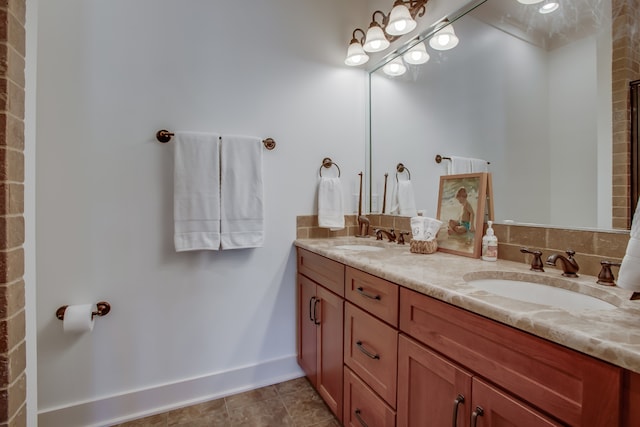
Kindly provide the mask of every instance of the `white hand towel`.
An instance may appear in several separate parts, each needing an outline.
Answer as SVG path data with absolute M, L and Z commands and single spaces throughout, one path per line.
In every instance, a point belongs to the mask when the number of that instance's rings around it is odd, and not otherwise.
M 397 214 L 401 216 L 407 216 L 412 217 L 417 216 L 417 211 L 415 201 L 415 197 L 411 181 L 409 180 L 396 180 L 391 193 L 391 205 L 390 214 Z
M 640 292 L 640 257 L 638 253 L 638 249 L 640 245 L 640 203 L 637 204 L 634 215 L 630 232 L 630 238 L 627 246 L 626 253 L 622 261 L 619 272 L 618 279 L 616 282 L 617 286 L 637 292 Z
M 451 156 L 451 160 L 448 166 L 448 174 L 461 174 L 481 172 L 488 172 L 488 168 L 487 163 L 485 160 L 473 158 L 455 156 Z
M 220 245 L 220 207 L 219 184 L 219 135 L 211 134 L 187 132 L 176 132 L 174 146 L 175 151 L 174 162 L 174 243 L 176 252 L 196 250 L 218 250 Z
M 345 227 L 342 186 L 339 177 L 321 177 L 318 189 L 318 221 L 319 227 L 325 228 L 329 228 L 333 231 L 340 230 Z
M 264 197 L 262 165 L 263 149 L 262 139 L 256 137 L 240 136 L 222 136 L 221 148 L 221 249 L 234 249 L 262 247 L 264 242 Z

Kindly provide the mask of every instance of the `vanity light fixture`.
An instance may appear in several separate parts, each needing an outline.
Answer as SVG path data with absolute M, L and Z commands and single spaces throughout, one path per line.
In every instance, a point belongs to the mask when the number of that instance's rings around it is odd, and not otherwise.
M 551 13 L 555 11 L 559 8 L 559 4 L 558 1 L 554 0 L 546 0 L 540 7 L 538 10 L 540 14 L 546 14 Z
M 377 10 L 373 13 L 372 19 L 373 19 L 367 31 L 363 47 L 366 52 L 378 52 L 384 50 L 389 47 L 390 43 L 382 28 L 384 25 L 387 17 L 381 11 Z M 375 20 L 376 14 L 382 14 L 382 25 Z
M 525 5 L 529 5 L 541 3 L 541 2 L 545 0 L 516 0 L 520 3 Z
M 364 64 L 369 60 L 369 57 L 364 50 L 362 45 L 364 41 L 365 35 L 364 31 L 358 28 L 353 31 L 352 39 L 348 48 L 347 55 L 345 60 L 345 64 L 349 66 L 356 66 Z M 362 33 L 362 36 L 359 40 L 356 35 L 358 31 Z
M 455 33 L 452 25 L 448 19 L 444 19 L 441 23 L 441 29 L 434 34 L 429 41 L 429 45 L 436 50 L 448 50 L 453 48 L 458 45 L 459 40 Z
M 398 76 L 403 75 L 406 71 L 406 67 L 400 57 L 398 57 L 388 63 L 384 65 L 383 70 L 384 73 L 390 76 Z
M 354 30 L 353 37 L 350 43 L 345 64 L 351 66 L 361 65 L 367 62 L 369 58 L 364 52 L 379 52 L 389 47 L 391 42 L 395 40 L 400 36 L 410 32 L 417 27 L 416 17 L 421 17 L 425 15 L 427 0 L 395 0 L 392 10 L 386 16 L 382 11 L 376 10 L 373 14 L 373 19 L 366 34 L 360 29 Z M 357 31 L 362 32 L 364 36 L 360 40 L 356 36 Z M 376 14 L 382 15 L 382 22 L 376 21 Z
M 424 42 L 420 42 L 403 54 L 403 58 L 405 62 L 409 64 L 416 65 L 422 64 L 427 62 L 431 58 L 427 52 Z

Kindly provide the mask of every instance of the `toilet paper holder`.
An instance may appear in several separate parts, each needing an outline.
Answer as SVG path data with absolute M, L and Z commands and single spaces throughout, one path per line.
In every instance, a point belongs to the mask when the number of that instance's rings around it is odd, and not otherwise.
M 104 316 L 110 312 L 111 307 L 109 303 L 104 301 L 96 303 L 96 311 L 92 311 L 92 320 L 95 315 L 99 316 Z M 60 320 L 64 320 L 64 316 L 66 309 L 69 305 L 65 305 L 60 307 L 56 310 L 56 317 Z

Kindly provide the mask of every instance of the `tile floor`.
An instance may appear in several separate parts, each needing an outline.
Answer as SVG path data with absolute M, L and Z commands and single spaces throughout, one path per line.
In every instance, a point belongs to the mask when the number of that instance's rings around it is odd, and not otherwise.
M 312 387 L 306 378 L 299 378 L 293 380 L 230 396 L 207 402 L 120 424 L 113 427 L 170 427 L 177 426 L 200 427 L 317 427 L 340 427 L 339 423 L 334 417 L 321 398 Z

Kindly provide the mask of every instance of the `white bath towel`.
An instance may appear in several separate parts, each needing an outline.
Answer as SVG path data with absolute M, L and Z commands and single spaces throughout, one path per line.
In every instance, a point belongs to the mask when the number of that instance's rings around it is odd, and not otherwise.
M 416 208 L 414 191 L 410 180 L 396 180 L 391 193 L 390 213 L 399 215 L 412 217 L 417 216 L 417 210 Z
M 174 243 L 176 252 L 196 250 L 218 250 L 220 245 L 219 149 L 219 135 L 215 134 L 187 132 L 176 132 L 174 146 Z
M 618 278 L 616 282 L 617 286 L 636 292 L 640 292 L 640 257 L 637 250 L 640 246 L 640 203 L 637 204 L 634 215 L 630 232 L 630 237 L 625 254 L 620 267 Z
M 334 231 L 343 229 L 345 225 L 343 202 L 343 193 L 340 178 L 336 177 L 321 177 L 318 188 L 318 223 L 320 228 L 328 228 Z
M 262 164 L 263 150 L 262 140 L 256 137 L 244 136 L 228 136 L 222 135 L 221 147 L 221 245 L 222 249 L 254 248 L 263 246 L 264 240 L 264 197 Z
M 486 160 L 474 158 L 454 156 L 451 156 L 451 160 L 448 166 L 448 174 L 461 174 L 481 172 L 488 172 L 488 165 Z

